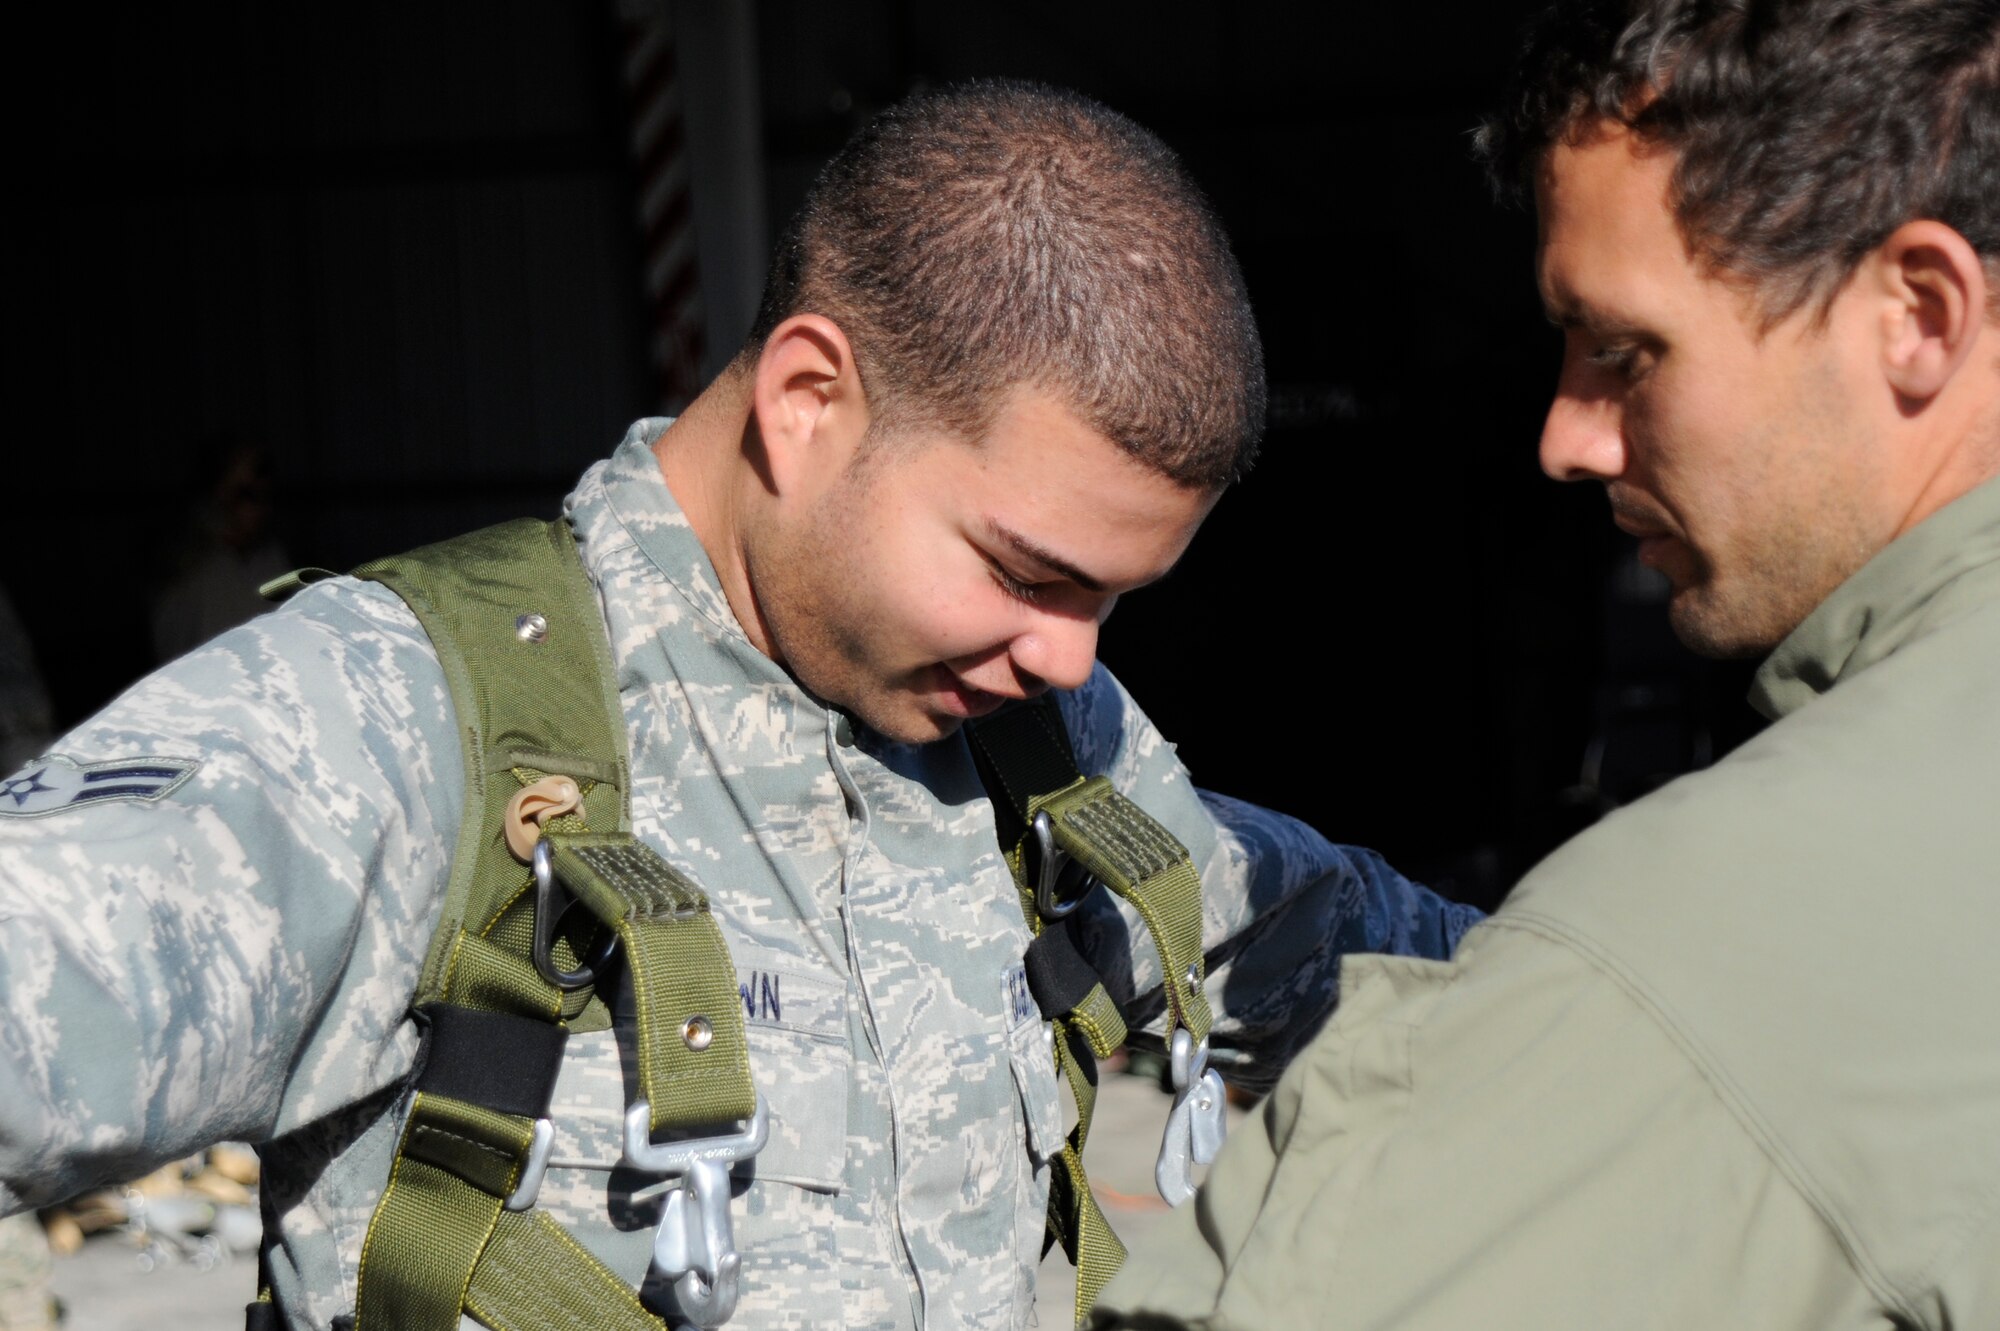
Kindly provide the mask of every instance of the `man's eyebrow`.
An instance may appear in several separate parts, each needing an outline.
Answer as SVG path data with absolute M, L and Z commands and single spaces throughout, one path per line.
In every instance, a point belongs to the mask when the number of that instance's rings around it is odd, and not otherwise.
M 1541 294 L 1543 308 L 1546 320 L 1555 328 L 1565 330 L 1585 325 L 1590 322 L 1585 309 L 1574 297 L 1564 292 L 1551 292 L 1545 289 Z
M 997 541 L 1007 546 L 1020 556 L 1057 574 L 1089 592 L 1100 593 L 1105 590 L 1104 585 L 1058 555 L 1001 523 L 990 516 L 985 522 L 989 532 Z
M 1632 336 L 1643 331 L 1638 325 L 1567 293 L 1546 293 L 1543 298 L 1545 317 L 1552 326 L 1563 331 L 1578 329 L 1600 336 Z

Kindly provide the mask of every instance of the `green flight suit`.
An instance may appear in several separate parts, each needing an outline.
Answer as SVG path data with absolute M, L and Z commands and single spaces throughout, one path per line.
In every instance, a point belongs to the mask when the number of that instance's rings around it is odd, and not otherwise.
M 1692 1328 L 2000 1328 L 2000 484 L 1991 480 L 1894 542 L 1824 602 L 1761 668 L 1753 699 L 1776 723 L 1725 760 L 1614 815 L 1549 858 L 1448 963 L 1385 957 L 1349 958 L 1336 1017 L 1293 1065 L 1258 1118 L 1232 1136 L 1203 1193 L 1104 1292 L 1097 1326 L 1439 1329 Z

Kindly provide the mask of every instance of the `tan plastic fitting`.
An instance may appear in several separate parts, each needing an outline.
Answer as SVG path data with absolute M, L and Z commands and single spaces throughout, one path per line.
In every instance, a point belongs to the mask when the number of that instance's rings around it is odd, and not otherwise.
M 575 811 L 581 805 L 581 792 L 574 778 L 551 774 L 521 789 L 509 800 L 504 821 L 504 837 L 510 853 L 523 864 L 529 862 L 543 825 L 548 819 Z

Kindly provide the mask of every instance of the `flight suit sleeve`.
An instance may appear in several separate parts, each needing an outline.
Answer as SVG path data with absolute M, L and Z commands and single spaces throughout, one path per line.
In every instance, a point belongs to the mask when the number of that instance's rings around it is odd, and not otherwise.
M 1094 1328 L 1273 1328 L 1536 1331 L 1546 1327 L 1733 1328 L 1883 1326 L 1828 1227 L 1641 1000 L 1566 944 L 1510 924 L 1490 924 L 1470 934 L 1452 963 L 1380 956 L 1350 959 L 1338 1011 L 1252 1119 L 1231 1135 L 1201 1192 L 1136 1249 L 1092 1316 Z
M 1372 851 L 1334 844 L 1294 818 L 1196 788 L 1174 750 L 1101 664 L 1085 686 L 1061 699 L 1081 771 L 1109 776 L 1118 788 L 1182 840 L 1202 878 L 1207 991 L 1216 1021 L 1211 1033 L 1211 1059 L 1230 1081 L 1251 1089 L 1267 1089 L 1323 1022 L 1335 1001 L 1343 955 L 1366 951 L 1445 959 L 1481 914 L 1404 878 Z M 1165 1009 L 1158 957 L 1132 909 L 1099 892 L 1086 906 L 1085 951 L 1140 1038 L 1157 1044 Z
M 417 1046 L 405 1015 L 438 914 L 463 798 L 462 763 L 441 669 L 414 618 L 387 589 L 342 579 L 321 585 L 147 677 L 39 759 L 0 783 L 0 986 L 8 1014 L 0 1029 L 0 1212 L 48 1204 L 90 1186 L 131 1177 L 220 1139 L 267 1140 L 401 1080 Z

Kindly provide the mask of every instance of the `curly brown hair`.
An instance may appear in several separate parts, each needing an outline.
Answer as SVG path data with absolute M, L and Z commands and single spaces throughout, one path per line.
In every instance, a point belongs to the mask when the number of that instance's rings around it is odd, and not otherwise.
M 1722 270 L 1749 279 L 1771 323 L 1817 300 L 1821 310 L 1864 257 L 1907 220 L 1938 219 L 1961 233 L 1985 261 L 2000 312 L 2000 0 L 1561 0 L 1529 24 L 1512 89 L 1476 134 L 1476 147 L 1502 197 L 1525 197 L 1548 149 L 1603 122 L 1620 124 L 1677 155 L 1672 186 L 1677 222 L 1691 249 Z

